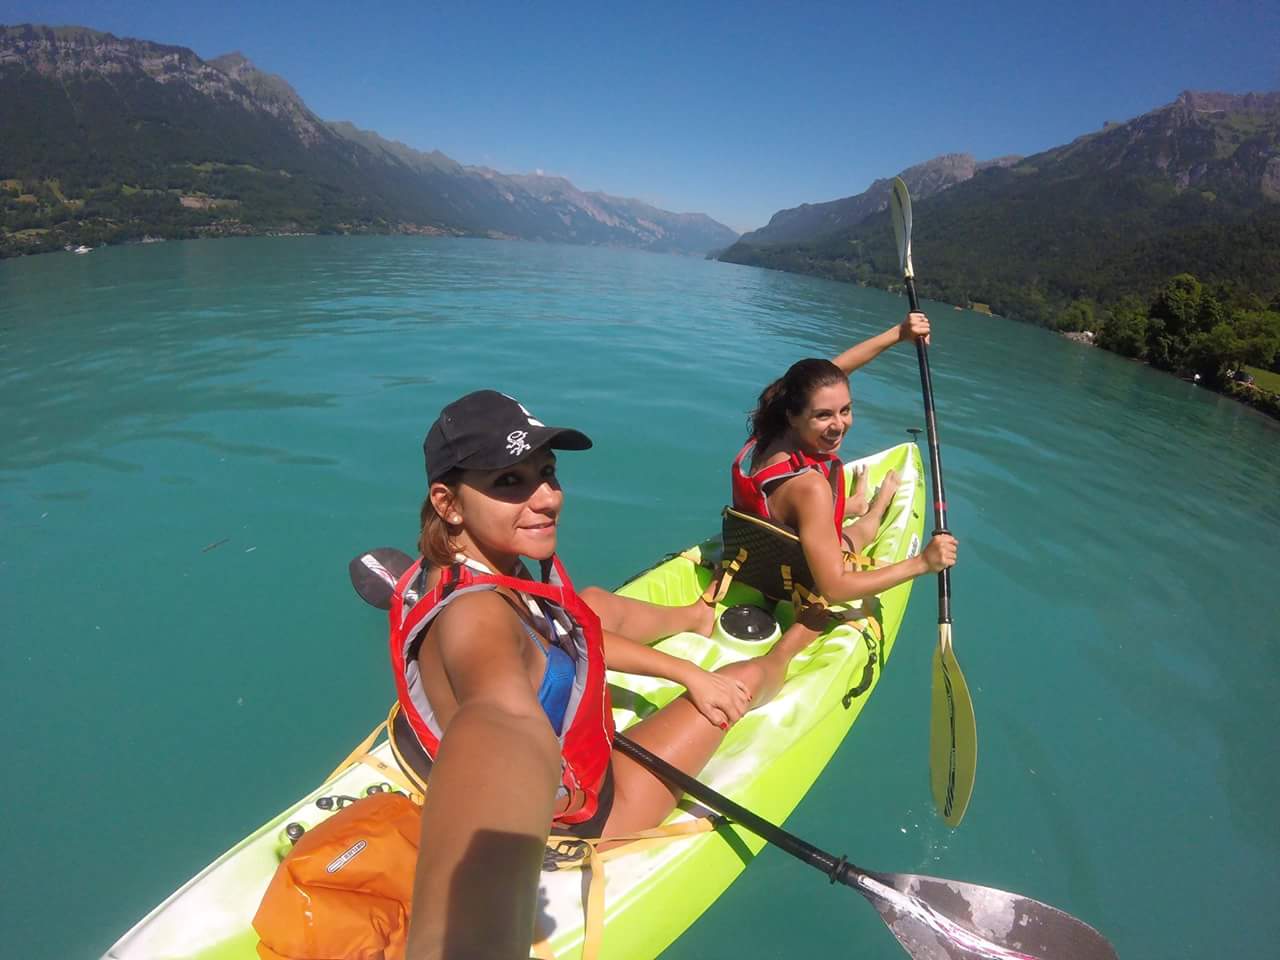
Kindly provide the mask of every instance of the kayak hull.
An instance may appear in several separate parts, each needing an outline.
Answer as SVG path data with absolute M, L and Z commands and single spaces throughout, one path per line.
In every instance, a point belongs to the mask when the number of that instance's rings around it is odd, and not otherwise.
M 876 686 L 904 616 L 911 586 L 909 581 L 880 595 L 877 602 L 850 605 L 846 621 L 829 630 L 794 659 L 780 695 L 736 724 L 698 779 L 776 824 L 785 820 L 828 764 Z M 234 846 L 159 905 L 106 952 L 104 960 L 254 960 L 258 938 L 249 923 L 288 843 L 280 836 L 287 822 L 313 826 L 327 815 L 315 806 L 316 798 L 338 794 L 360 796 L 368 786 L 388 779 L 370 765 L 353 763 Z M 633 851 L 613 852 L 605 869 L 604 932 L 598 956 L 617 960 L 656 957 L 716 901 L 764 844 L 744 828 L 722 823 L 716 829 Z M 923 529 L 925 481 L 918 448 L 903 444 L 847 466 L 866 465 L 874 487 L 889 469 L 897 470 L 902 481 L 876 540 L 866 551 L 879 562 L 895 562 L 919 553 Z M 542 873 L 538 935 L 558 958 L 581 956 L 585 928 L 583 875 L 576 869 Z M 690 603 L 708 583 L 721 546 L 716 537 L 641 573 L 618 590 L 620 594 L 667 604 Z M 681 687 L 657 679 L 610 674 L 616 724 L 621 731 L 681 694 Z M 710 669 L 763 654 L 768 644 L 682 634 L 660 641 L 659 648 Z M 763 603 L 758 592 L 734 583 L 724 604 Z M 707 813 L 686 799 L 667 822 L 695 819 Z M 784 628 L 792 619 L 790 604 L 782 603 L 773 611 Z M 386 742 L 371 751 L 373 757 L 395 766 Z M 875 630 L 862 615 L 877 608 L 882 631 Z

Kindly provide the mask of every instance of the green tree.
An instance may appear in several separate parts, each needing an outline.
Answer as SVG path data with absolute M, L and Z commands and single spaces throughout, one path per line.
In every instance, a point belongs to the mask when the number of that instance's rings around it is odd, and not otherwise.
M 1169 338 L 1178 339 L 1189 335 L 1197 329 L 1203 286 L 1193 275 L 1184 273 L 1170 279 L 1152 301 L 1149 313 L 1150 318 L 1164 321 L 1162 330 Z
M 1130 296 L 1109 309 L 1096 341 L 1099 346 L 1117 353 L 1123 356 L 1140 359 L 1145 356 L 1147 340 L 1147 317 L 1143 304 Z
M 1266 368 L 1273 367 L 1280 356 L 1280 311 L 1268 311 L 1243 312 L 1234 317 L 1234 330 L 1242 345 L 1241 361 L 1256 366 Z
M 1061 331 L 1096 331 L 1099 325 L 1095 315 L 1094 306 L 1090 301 L 1077 299 L 1058 315 L 1055 321 L 1056 328 Z
M 1189 346 L 1188 359 L 1190 366 L 1209 386 L 1220 387 L 1225 379 L 1225 370 L 1239 364 L 1244 346 L 1229 323 L 1221 323 L 1212 328 L 1208 333 L 1196 333 Z

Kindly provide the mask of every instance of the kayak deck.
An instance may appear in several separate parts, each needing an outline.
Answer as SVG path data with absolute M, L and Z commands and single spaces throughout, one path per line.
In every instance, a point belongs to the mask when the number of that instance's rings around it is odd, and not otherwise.
M 775 823 L 785 820 L 825 767 L 874 689 L 904 616 L 911 585 L 909 581 L 879 595 L 878 602 L 849 605 L 846 620 L 826 632 L 793 659 L 785 685 L 773 701 L 747 714 L 729 733 L 698 779 Z M 280 837 L 285 825 L 296 821 L 311 828 L 327 816 L 314 801 L 330 795 L 362 796 L 367 787 L 389 779 L 368 763 L 354 762 L 229 850 L 159 905 L 107 951 L 103 960 L 254 960 L 258 938 L 249 923 L 288 843 Z M 605 870 L 602 958 L 648 958 L 660 954 L 718 898 L 764 843 L 745 829 L 722 823 L 715 829 L 648 846 L 612 850 Z M 918 449 L 908 442 L 846 466 L 867 466 L 874 487 L 889 469 L 897 469 L 901 483 L 875 541 L 864 551 L 881 563 L 896 562 L 920 552 L 924 511 L 924 476 Z M 585 927 L 584 876 L 577 868 L 542 872 L 538 934 L 557 958 L 581 956 Z M 666 604 L 692 603 L 712 577 L 710 566 L 719 560 L 719 538 L 714 538 L 639 575 L 618 590 L 620 594 Z M 666 680 L 610 673 L 615 722 L 620 731 L 679 696 L 683 688 Z M 658 643 L 659 648 L 710 669 L 763 654 L 769 644 L 680 633 Z M 723 604 L 764 603 L 756 591 L 735 582 Z M 696 820 L 707 812 L 686 798 L 667 822 Z M 385 741 L 370 752 L 375 761 L 396 765 Z M 773 610 L 784 630 L 793 618 L 789 603 Z M 882 632 L 873 628 L 863 614 L 877 606 Z

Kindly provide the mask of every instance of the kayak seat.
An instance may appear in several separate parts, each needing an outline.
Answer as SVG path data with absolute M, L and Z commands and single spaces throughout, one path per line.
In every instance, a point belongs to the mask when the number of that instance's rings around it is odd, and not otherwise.
M 811 603 L 827 604 L 818 592 L 796 530 L 792 527 L 726 506 L 722 514 L 722 574 L 716 599 L 722 599 L 731 581 L 735 579 L 759 591 L 772 601 L 792 601 L 797 607 Z M 873 559 L 846 548 L 844 555 L 845 563 L 860 569 L 874 568 L 879 564 Z
M 818 599 L 813 577 L 803 553 L 798 534 L 793 528 L 725 506 L 722 514 L 722 535 L 723 549 L 721 565 L 723 570 L 720 586 L 721 593 L 727 590 L 728 581 L 735 579 L 758 590 L 773 601 L 790 601 Z
M 425 795 L 432 763 L 413 731 L 398 703 L 393 706 L 387 729 L 387 734 L 393 755 L 402 772 L 414 785 L 420 795 Z

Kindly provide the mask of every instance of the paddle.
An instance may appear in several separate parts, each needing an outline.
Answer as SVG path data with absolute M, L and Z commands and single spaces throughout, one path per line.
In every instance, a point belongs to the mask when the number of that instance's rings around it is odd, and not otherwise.
M 615 748 L 698 801 L 821 872 L 834 884 L 838 881 L 858 891 L 878 912 L 908 953 L 917 960 L 1116 960 L 1115 950 L 1098 931 L 1074 917 L 1044 903 L 993 888 L 915 874 L 873 872 L 836 857 L 779 828 L 678 769 L 620 733 L 614 739 Z M 399 577 L 413 564 L 411 558 L 394 548 L 378 548 L 356 557 L 348 567 L 354 587 L 363 600 L 380 609 L 389 609 L 392 590 Z
M 952 648 L 952 622 L 950 608 L 950 570 L 944 569 L 938 573 L 939 642 L 932 663 L 930 738 L 930 784 L 935 807 L 949 826 L 954 827 L 961 822 L 970 800 L 976 775 L 977 743 L 976 724 L 971 697 Z M 927 439 L 930 458 L 936 533 L 947 533 L 946 507 L 927 347 L 923 339 L 916 339 L 916 345 L 924 405 Z M 911 202 L 907 186 L 900 177 L 894 177 L 891 194 L 891 209 L 900 262 L 912 312 L 919 312 L 911 255 Z

